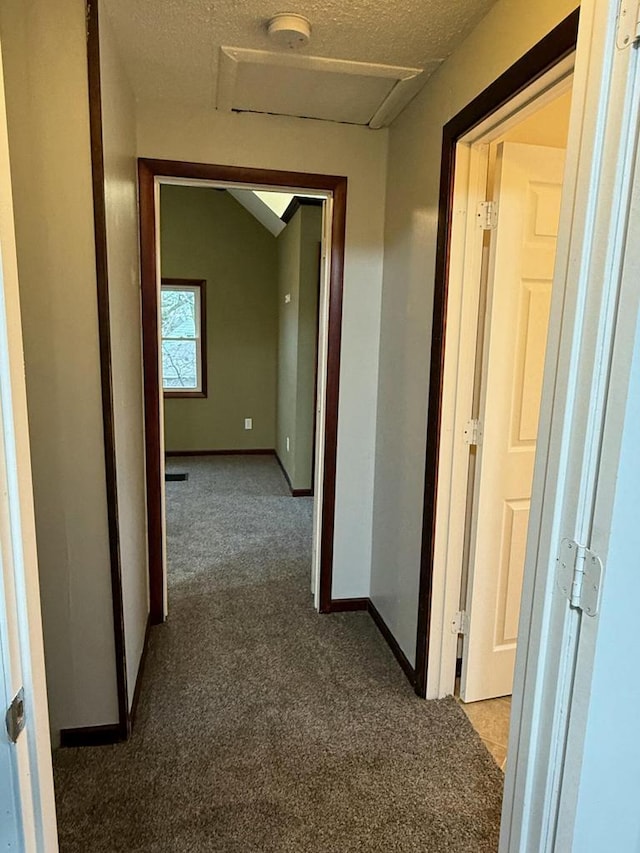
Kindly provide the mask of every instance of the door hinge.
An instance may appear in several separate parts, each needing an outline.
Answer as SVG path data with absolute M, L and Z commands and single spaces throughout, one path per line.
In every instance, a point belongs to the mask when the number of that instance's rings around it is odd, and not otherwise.
M 580 610 L 589 616 L 595 616 L 598 611 L 603 570 L 603 564 L 599 557 L 587 547 L 565 538 L 561 542 L 557 560 L 558 570 L 557 582 L 559 588 L 572 607 Z
M 479 446 L 482 442 L 483 433 L 482 432 L 482 425 L 479 419 L 470 419 L 466 424 L 463 435 L 465 443 L 471 446 Z
M 6 727 L 9 738 L 11 742 L 16 743 L 20 734 L 25 726 L 25 716 L 24 689 L 21 688 L 12 701 L 6 713 Z
M 497 203 L 494 201 L 484 201 L 479 203 L 477 213 L 477 220 L 480 228 L 485 231 L 496 229 L 498 214 Z
M 456 634 L 461 634 L 466 635 L 468 632 L 468 614 L 464 611 L 458 611 L 454 616 L 451 622 L 451 633 Z
M 640 39 L 640 0 L 620 0 L 617 24 L 616 42 L 618 49 L 623 50 L 633 44 L 637 44 Z

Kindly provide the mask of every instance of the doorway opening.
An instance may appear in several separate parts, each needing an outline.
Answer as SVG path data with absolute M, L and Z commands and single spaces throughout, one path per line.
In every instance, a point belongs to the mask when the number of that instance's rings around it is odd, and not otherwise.
M 486 195 L 473 212 L 482 233 L 480 254 L 464 249 L 465 276 L 472 276 L 478 284 L 476 315 L 463 310 L 457 356 L 460 370 L 473 376 L 471 417 L 463 429 L 469 452 L 467 490 L 463 512 L 450 508 L 450 524 L 457 537 L 463 529 L 459 608 L 451 628 L 457 635 L 456 671 L 460 673 L 456 688 L 465 710 L 499 764 L 505 766 L 528 523 L 544 369 L 571 97 L 571 77 L 567 77 L 530 105 L 534 111 L 514 116 L 470 145 L 477 160 L 469 170 L 481 169 L 481 180 L 486 179 Z M 475 329 L 475 354 L 467 349 L 473 342 Z M 472 185 L 477 175 L 469 174 Z
M 170 456 L 223 457 L 268 457 L 279 462 L 292 497 L 313 495 L 311 587 L 316 609 L 325 613 L 331 608 L 331 595 L 344 238 L 346 206 L 346 178 L 164 161 L 139 160 L 141 228 L 142 292 L 151 620 L 156 625 L 167 616 L 166 473 L 171 481 L 188 471 L 165 469 L 165 450 Z M 161 252 L 161 234 L 165 239 L 163 205 L 169 219 L 184 226 L 184 211 L 174 216 L 167 212 L 199 194 L 200 202 L 231 207 L 244 218 L 260 215 L 278 230 L 301 231 L 303 218 L 308 233 L 304 253 L 297 239 L 298 267 L 306 266 L 305 299 L 300 299 L 300 277 L 296 278 L 297 292 L 272 268 L 273 304 L 253 279 L 262 276 L 258 268 L 244 271 L 246 295 L 227 289 L 227 319 L 219 281 L 216 288 L 194 272 L 193 246 Z M 244 299 L 255 302 L 259 309 L 245 311 L 245 356 L 255 335 L 265 336 L 264 322 L 272 325 L 268 350 L 253 353 L 254 365 L 238 373 L 239 348 L 221 345 L 234 339 L 228 322 L 233 314 L 239 323 Z M 278 374 L 281 370 L 281 387 L 292 370 L 300 380 L 300 400 L 278 400 Z M 203 410 L 213 405 L 220 430 L 214 435 L 211 417 L 205 427 L 183 409 L 194 402 Z M 256 411 L 245 411 L 239 385 L 244 381 L 251 383 Z M 172 330 L 161 316 L 176 308 L 185 314 L 186 322 Z M 213 395 L 211 370 L 213 362 L 226 360 Z M 274 212 L 283 202 L 283 193 L 288 195 L 287 210 L 279 215 Z M 236 255 L 252 256 L 252 250 L 236 246 Z M 269 313 L 268 320 L 260 316 L 260 304 Z M 296 419 L 296 402 L 304 413 Z M 292 422 L 287 422 L 287 412 L 294 411 Z M 250 440 L 260 430 L 259 442 Z M 298 324 L 301 309 L 307 315 Z M 297 251 L 289 245 L 284 254 Z
M 435 299 L 423 547 L 417 651 L 416 692 L 431 699 L 457 693 L 471 720 L 500 765 L 505 763 L 532 478 L 543 377 L 564 162 L 568 133 L 577 17 L 576 13 L 445 127 L 441 189 L 445 214 L 440 221 L 437 277 L 443 284 Z

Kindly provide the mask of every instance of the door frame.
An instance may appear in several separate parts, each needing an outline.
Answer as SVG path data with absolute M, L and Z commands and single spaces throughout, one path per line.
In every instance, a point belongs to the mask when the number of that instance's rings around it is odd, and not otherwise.
M 446 343 L 443 411 L 442 418 L 444 438 L 440 464 L 446 472 L 441 478 L 437 500 L 440 505 L 434 575 L 443 579 L 447 604 L 444 612 L 456 612 L 458 604 L 463 615 L 457 620 L 462 632 L 462 658 L 458 696 L 466 703 L 512 693 L 503 682 L 509 669 L 515 668 L 515 645 L 496 654 L 495 665 L 481 666 L 477 657 L 482 634 L 483 615 L 496 614 L 496 588 L 479 604 L 484 585 L 491 583 L 479 555 L 479 539 L 486 524 L 487 504 L 481 513 L 486 476 L 497 470 L 495 458 L 489 460 L 492 430 L 490 397 L 495 405 L 497 392 L 515 382 L 517 372 L 513 364 L 501 383 L 492 373 L 490 352 L 496 326 L 503 324 L 502 313 L 495 305 L 498 230 L 483 231 L 476 223 L 478 204 L 491 199 L 498 208 L 497 230 L 507 219 L 496 183 L 500 172 L 499 149 L 504 143 L 504 156 L 520 156 L 523 148 L 551 158 L 557 164 L 565 159 L 565 150 L 540 143 L 510 142 L 507 134 L 514 125 L 537 118 L 538 112 L 562 96 L 571 95 L 574 60 L 573 54 L 545 76 L 543 93 L 527 90 L 527 104 L 496 124 L 493 120 L 488 134 L 482 126 L 459 142 L 459 154 L 471 156 L 468 185 L 456 175 L 455 210 L 466 206 L 466 222 L 458 219 L 452 227 L 452 269 L 449 300 L 453 320 Z M 458 633 L 438 638 L 431 627 L 434 654 L 440 638 L 442 646 L 439 664 L 439 691 L 451 694 L 455 690 L 459 647 Z M 479 419 L 481 437 L 476 448 L 459 441 L 466 427 L 466 418 Z M 480 690 L 478 679 L 495 684 L 487 696 L 477 695 Z M 459 247 L 458 231 L 464 231 L 466 245 Z M 531 493 L 535 445 L 530 456 Z M 551 268 L 548 296 L 551 303 L 553 273 Z M 509 664 L 498 663 L 501 654 L 509 655 Z M 494 163 L 493 186 L 487 183 Z M 558 172 L 560 190 L 563 185 L 561 167 Z M 483 177 L 481 193 L 477 178 L 479 174 Z M 452 456 L 456 463 L 446 466 Z M 458 500 L 463 492 L 467 501 Z
M 319 534 L 319 611 L 324 614 L 332 610 L 332 588 L 340 365 L 347 191 L 347 177 L 210 164 L 140 158 L 138 164 L 140 216 L 142 315 L 148 543 L 149 565 L 150 619 L 152 624 L 162 623 L 168 614 L 165 580 L 163 488 L 162 475 L 163 469 L 158 324 L 158 226 L 159 204 L 158 179 L 162 178 L 230 184 L 330 192 L 332 200 L 330 269 L 329 273 L 326 363 L 324 402 L 324 431 L 321 523 Z
M 433 621 L 437 618 L 445 631 L 446 620 L 443 613 L 443 589 L 437 589 L 439 601 L 435 601 L 434 584 L 437 508 L 442 436 L 444 363 L 451 257 L 457 146 L 461 139 L 515 99 L 574 52 L 577 44 L 579 9 L 576 9 L 446 124 L 443 129 L 435 277 L 430 365 L 421 558 L 418 600 L 418 618 L 416 642 L 415 692 L 423 698 L 436 698 L 441 691 L 432 684 L 440 681 L 440 673 L 429 673 L 430 641 Z

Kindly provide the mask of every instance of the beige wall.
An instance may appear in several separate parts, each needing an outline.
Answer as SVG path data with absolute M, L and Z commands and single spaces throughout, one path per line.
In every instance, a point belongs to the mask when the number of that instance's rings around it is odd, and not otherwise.
M 206 283 L 208 394 L 207 398 L 165 399 L 165 443 L 167 451 L 193 450 L 271 448 L 275 447 L 277 326 L 277 250 L 274 236 L 228 193 L 213 189 L 166 185 L 161 187 L 161 258 L 162 276 L 172 278 L 204 279 Z M 244 420 L 247 416 L 253 418 L 253 430 L 244 430 Z
M 317 330 L 320 259 L 320 245 L 322 234 L 322 210 L 320 206 L 302 204 L 278 238 L 278 349 L 277 452 L 283 466 L 286 470 L 293 489 L 309 490 L 312 486 Z M 287 437 L 290 445 L 287 451 Z M 290 301 L 284 300 L 288 294 Z
M 335 123 L 251 114 L 228 114 L 167 102 L 148 102 L 138 104 L 138 151 L 140 156 L 342 175 L 348 176 L 345 272 L 338 439 L 336 520 L 334 543 L 333 596 L 338 597 L 365 596 L 369 593 L 371 550 L 375 438 L 382 273 L 387 132 Z
M 135 104 L 109 21 L 100 4 L 100 44 L 107 242 L 112 358 L 112 371 L 120 544 L 128 698 L 132 702 L 143 647 L 149 609 L 143 394 L 142 379 L 140 276 L 139 272 Z
M 3 387 L 0 393 L 3 403 L 2 422 L 11 424 L 13 435 L 3 435 L 2 443 L 7 449 L 7 460 L 14 460 L 10 473 L 3 467 L 3 480 L 9 486 L 2 498 L 4 515 L 8 506 L 18 515 L 10 537 L 8 527 L 3 526 L 3 550 L 21 550 L 16 566 L 4 552 L 0 573 L 3 578 L 2 634 L 10 637 L 10 647 L 3 650 L 4 696 L 12 696 L 23 686 L 29 705 L 29 720 L 19 748 L 29 752 L 29 760 L 23 760 L 18 752 L 19 795 L 23 810 L 23 842 L 25 850 L 37 850 L 39 833 L 45 849 L 55 850 L 57 843 L 56 818 L 47 699 L 45 664 L 37 557 L 31 462 L 18 275 L 3 66 L 0 55 L 0 286 L 1 292 Z M 14 644 L 13 602 L 15 591 L 14 574 L 20 578 L 23 589 L 19 609 L 26 617 L 22 639 Z M 32 802 L 39 819 L 40 834 L 36 829 L 35 822 L 24 817 L 30 811 Z M 28 667 L 20 658 L 28 652 Z M 7 783 L 3 778 L 4 791 L 10 791 Z M 38 778 L 34 785 L 34 770 Z
M 570 89 L 508 130 L 501 139 L 503 141 L 516 142 L 560 148 L 566 148 L 568 133 L 572 93 Z
M 6 0 L 0 6 L 0 33 L 4 54 L 9 137 L 24 340 L 28 406 L 50 716 L 54 740 L 60 728 L 114 723 L 118 721 L 101 404 L 88 111 L 85 5 L 81 0 Z
M 543 0 L 534 4 L 521 0 L 499 0 L 479 25 L 427 83 L 423 90 L 395 122 L 390 131 L 387 188 L 384 277 L 381 327 L 371 591 L 373 600 L 409 659 L 414 661 L 415 651 L 423 498 L 428 378 L 442 128 L 446 122 L 575 8 L 573 0 Z

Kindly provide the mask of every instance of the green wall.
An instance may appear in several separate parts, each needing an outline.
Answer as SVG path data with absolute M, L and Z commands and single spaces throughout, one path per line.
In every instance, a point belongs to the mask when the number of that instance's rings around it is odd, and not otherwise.
M 206 279 L 208 396 L 203 399 L 165 399 L 165 447 L 169 451 L 228 449 L 271 448 L 275 446 L 278 325 L 277 312 L 277 248 L 275 238 L 227 192 L 208 188 L 162 185 L 161 190 L 161 267 L 163 277 Z M 253 418 L 253 430 L 244 430 L 245 417 Z
M 293 489 L 306 490 L 312 487 L 317 329 L 320 247 L 322 228 L 322 210 L 319 206 L 303 204 L 294 215 L 285 229 L 278 237 L 278 352 L 277 453 L 288 474 Z M 289 294 L 290 302 L 284 301 Z

